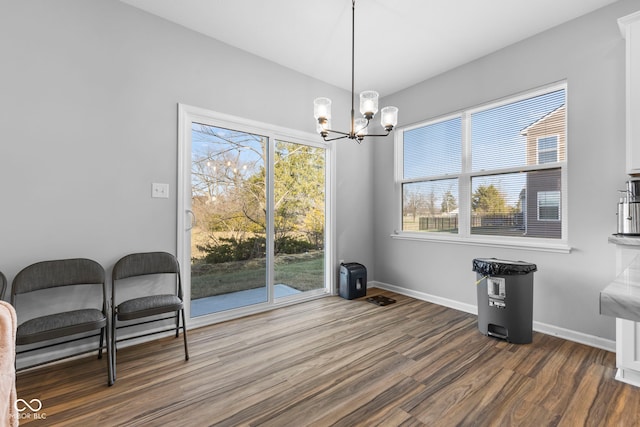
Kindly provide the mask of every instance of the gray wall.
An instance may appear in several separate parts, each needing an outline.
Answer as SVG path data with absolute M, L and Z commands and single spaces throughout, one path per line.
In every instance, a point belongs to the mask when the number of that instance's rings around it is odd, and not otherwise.
M 574 334 L 615 340 L 614 319 L 599 315 L 599 292 L 615 277 L 615 247 L 607 242 L 607 237 L 616 231 L 616 214 L 617 192 L 628 178 L 624 169 L 624 98 L 625 42 L 618 29 L 616 19 L 640 9 L 638 0 L 622 1 L 513 45 L 388 97 L 382 102 L 399 106 L 402 126 L 484 103 L 564 79 L 568 81 L 568 216 L 570 254 L 549 253 L 532 250 L 511 250 L 488 247 L 399 240 L 389 237 L 399 226 L 399 189 L 393 182 L 393 140 L 375 146 L 374 160 L 375 212 L 376 281 L 466 305 L 476 305 L 475 273 L 471 271 L 473 257 L 490 257 L 523 260 L 536 263 L 539 270 L 534 276 L 534 321 L 559 330 L 568 329 Z
M 0 227 L 0 268 L 11 280 L 22 267 L 39 260 L 86 256 L 100 262 L 109 271 L 118 257 L 133 251 L 162 250 L 176 253 L 177 103 L 182 103 L 303 131 L 315 132 L 311 101 L 319 95 L 333 98 L 337 126 L 346 127 L 350 102 L 349 93 L 198 34 L 114 0 L 16 0 L 3 2 L 0 18 L 0 50 L 3 59 L 0 69 L 0 181 L 2 208 Z M 337 259 L 357 260 L 373 265 L 371 171 L 372 148 L 344 142 L 337 147 Z M 151 199 L 152 182 L 170 183 L 170 199 Z M 340 121 L 340 106 L 344 106 L 344 121 Z
M 11 280 L 20 268 L 38 260 L 81 256 L 96 259 L 109 271 L 117 257 L 132 251 L 159 250 L 176 251 L 177 111 L 178 102 L 313 133 L 312 98 L 322 95 L 333 98 L 336 127 L 346 127 L 350 94 L 112 0 L 26 0 L 3 2 L 0 18 L 0 98 L 0 185 L 3 204 L 0 225 L 0 268 Z M 389 236 L 398 226 L 399 210 L 396 186 L 393 180 L 393 142 L 391 137 L 358 144 L 343 141 L 337 144 L 337 258 L 365 263 L 370 279 L 466 304 L 476 305 L 471 259 L 491 256 L 535 262 L 541 270 L 535 275 L 535 321 L 607 339 L 614 339 L 614 320 L 598 315 L 598 293 L 614 276 L 615 252 L 606 237 L 615 231 L 616 190 L 624 185 L 624 45 L 615 20 L 640 8 L 636 0 L 625 0 L 383 99 L 382 104 L 399 106 L 402 126 L 566 78 L 569 85 L 569 242 L 574 251 L 567 254 L 394 240 Z M 151 182 L 170 183 L 170 199 L 151 199 Z

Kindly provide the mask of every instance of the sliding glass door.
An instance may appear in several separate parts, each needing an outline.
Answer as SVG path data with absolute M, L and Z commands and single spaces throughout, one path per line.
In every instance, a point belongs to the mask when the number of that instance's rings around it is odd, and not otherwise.
M 191 316 L 199 316 L 267 301 L 266 246 L 266 160 L 267 137 L 195 122 L 191 126 L 191 211 L 198 220 L 191 229 Z
M 325 288 L 325 247 L 325 149 L 297 143 L 279 141 L 275 143 L 274 177 L 274 270 L 276 297 L 283 296 Z
M 327 148 L 324 144 L 276 131 L 265 125 L 258 125 L 203 110 L 180 105 L 180 132 L 181 172 L 179 222 L 179 245 L 191 319 L 222 313 L 227 317 L 234 312 L 249 313 L 266 309 L 277 303 L 291 301 L 328 292 L 330 279 L 327 273 L 327 181 Z

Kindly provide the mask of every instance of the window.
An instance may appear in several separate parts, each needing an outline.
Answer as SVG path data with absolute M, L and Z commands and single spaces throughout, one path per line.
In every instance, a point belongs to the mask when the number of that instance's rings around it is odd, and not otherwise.
M 560 221 L 560 191 L 540 191 L 537 196 L 537 203 L 538 221 Z
M 403 205 L 403 230 L 457 233 L 458 207 L 458 179 L 448 179 L 448 175 L 458 175 L 461 171 L 462 127 L 461 116 L 448 119 L 405 132 L 404 157 L 404 170 L 407 181 L 402 189 Z M 427 150 L 422 143 L 426 140 L 431 141 Z M 421 176 L 432 176 L 431 180 L 421 180 Z
M 550 163 L 558 161 L 558 135 L 552 135 L 554 136 L 542 137 L 537 139 L 538 160 L 538 164 Z
M 460 239 L 480 241 L 513 240 L 525 242 L 533 238 L 542 239 L 552 244 L 566 241 L 566 228 L 562 216 L 562 206 L 566 201 L 566 84 L 561 84 L 479 107 L 468 109 L 459 113 L 396 131 L 397 167 L 396 174 L 402 193 L 402 232 L 431 238 Z

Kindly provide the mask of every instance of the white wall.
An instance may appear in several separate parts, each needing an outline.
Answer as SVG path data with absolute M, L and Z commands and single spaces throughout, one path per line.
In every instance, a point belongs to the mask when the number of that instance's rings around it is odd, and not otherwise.
M 22 267 L 41 260 L 83 256 L 97 260 L 109 271 L 117 258 L 133 251 L 162 250 L 176 253 L 177 103 L 183 103 L 259 121 L 315 133 L 311 102 L 319 95 L 334 99 L 337 126 L 346 127 L 350 102 L 349 93 L 198 34 L 114 0 L 15 0 L 4 2 L 0 16 L 0 100 L 0 181 L 2 208 L 0 227 L 0 268 L 11 280 Z M 337 236 L 339 244 L 335 258 L 372 263 L 371 168 L 372 149 L 348 142 L 337 147 Z M 152 182 L 170 183 L 170 199 L 151 199 Z M 339 118 L 341 104 L 345 107 L 343 123 Z
M 615 276 L 615 247 L 607 242 L 607 237 L 616 231 L 617 190 L 624 187 L 627 177 L 624 171 L 624 64 L 625 42 L 618 29 L 616 19 L 640 8 L 637 0 L 622 1 L 528 39 L 388 97 L 382 102 L 400 107 L 401 126 L 478 105 L 564 79 L 568 81 L 568 138 L 569 244 L 573 249 L 570 254 L 547 253 L 531 250 L 512 250 L 441 243 L 406 241 L 390 238 L 392 231 L 399 228 L 399 188 L 393 182 L 393 141 L 389 138 L 382 144 L 376 145 L 374 155 L 376 275 L 377 281 L 434 297 L 446 299 L 463 306 L 476 306 L 475 274 L 472 270 L 472 260 L 478 256 L 520 260 L 536 263 L 539 271 L 534 274 L 534 322 L 561 331 L 566 329 L 579 340 L 584 333 L 588 341 L 615 340 L 614 319 L 599 315 L 599 293 Z

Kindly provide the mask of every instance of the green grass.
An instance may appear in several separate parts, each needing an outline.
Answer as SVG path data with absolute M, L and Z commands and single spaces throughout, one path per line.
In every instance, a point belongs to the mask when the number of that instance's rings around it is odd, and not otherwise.
M 295 260 L 291 262 L 279 262 L 276 257 L 275 270 L 275 279 L 274 283 L 279 284 L 285 284 L 301 291 L 305 291 L 322 288 L 324 287 L 324 258 L 322 253 L 314 258 Z
M 204 264 L 196 261 L 192 266 L 191 289 L 191 298 L 195 299 L 263 287 L 266 283 L 265 259 L 213 264 Z M 324 284 L 324 252 L 319 252 L 296 255 L 280 255 L 276 257 L 275 266 L 275 278 L 274 283 L 278 284 L 282 283 L 301 291 L 323 288 Z

